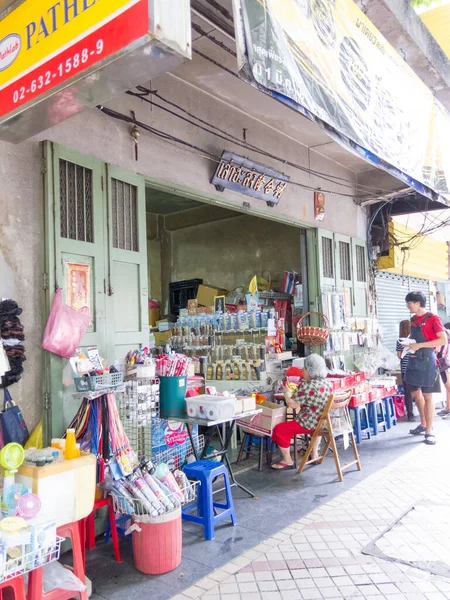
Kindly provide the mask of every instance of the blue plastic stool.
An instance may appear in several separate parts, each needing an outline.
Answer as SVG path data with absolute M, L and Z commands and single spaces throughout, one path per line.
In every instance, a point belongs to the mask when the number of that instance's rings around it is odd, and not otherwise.
M 384 431 L 387 431 L 386 414 L 383 399 L 378 399 L 369 403 L 368 406 L 369 422 L 374 436 L 378 435 L 381 427 L 384 427 Z
M 183 520 L 201 524 L 204 528 L 204 534 L 205 540 L 213 540 L 215 536 L 215 524 L 229 517 L 233 525 L 236 525 L 236 520 L 228 470 L 225 464 L 207 460 L 199 460 L 184 467 L 184 472 L 189 479 L 197 480 L 201 483 L 198 488 L 197 503 L 192 505 L 187 506 L 182 509 L 182 516 Z M 213 483 L 217 477 L 223 475 L 226 498 L 225 504 L 214 502 L 213 497 Z M 193 509 L 196 509 L 196 514 L 190 514 Z M 216 511 L 220 508 L 221 512 Z
M 356 441 L 358 444 L 362 442 L 364 433 L 367 434 L 367 439 L 371 439 L 371 435 L 367 405 L 360 405 L 355 407 L 349 407 L 349 410 L 352 411 L 353 417 L 353 427 Z
M 387 429 L 390 429 L 397 424 L 397 420 L 395 408 L 394 400 L 392 396 L 384 398 L 383 399 L 384 406 L 385 410 L 386 420 Z

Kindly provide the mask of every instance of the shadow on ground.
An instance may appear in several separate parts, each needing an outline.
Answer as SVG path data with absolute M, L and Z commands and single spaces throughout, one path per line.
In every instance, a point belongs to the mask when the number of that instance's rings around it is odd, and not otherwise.
M 217 526 L 215 540 L 207 542 L 203 540 L 201 528 L 195 524 L 183 523 L 183 559 L 180 567 L 171 573 L 156 577 L 145 576 L 134 569 L 130 540 L 121 539 L 123 564 L 119 565 L 113 561 L 111 546 L 100 543 L 96 550 L 87 553 L 87 574 L 93 582 L 93 600 L 132 600 L 150 597 L 154 600 L 167 600 L 190 586 L 198 580 L 309 513 L 320 505 L 328 502 L 339 494 L 406 453 L 422 441 L 407 434 L 412 424 L 400 423 L 394 428 L 358 445 L 362 464 L 362 472 L 350 470 L 345 474 L 343 483 L 338 482 L 332 456 L 328 457 L 323 465 L 308 468 L 301 476 L 292 471 L 275 472 L 265 465 L 262 473 L 254 470 L 241 474 L 236 478 L 256 494 L 259 499 L 252 499 L 237 488 L 233 493 L 238 524 L 235 528 L 227 524 Z M 440 426 L 443 432 L 449 428 L 443 422 Z M 343 462 L 351 455 L 342 452 Z M 430 447 L 430 451 L 436 451 L 440 446 Z

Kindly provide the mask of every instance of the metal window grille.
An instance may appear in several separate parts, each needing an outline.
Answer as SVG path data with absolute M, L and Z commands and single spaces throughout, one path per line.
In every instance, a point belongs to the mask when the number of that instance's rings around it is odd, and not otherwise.
M 348 242 L 344 242 L 340 241 L 339 244 L 340 273 L 341 279 L 347 281 L 351 281 L 351 268 L 350 245 Z
M 358 282 L 366 282 L 367 280 L 366 264 L 365 257 L 365 248 L 360 245 L 356 245 L 356 277 Z
M 326 237 L 322 237 L 322 271 L 323 277 L 328 278 L 334 278 L 334 271 L 333 248 L 333 240 Z
M 113 245 L 114 248 L 137 252 L 139 251 L 138 236 L 137 211 L 137 187 L 122 181 L 112 178 L 111 182 L 112 192 L 112 211 Z
M 60 160 L 60 237 L 74 240 L 88 242 L 93 242 L 93 203 L 92 170 L 62 159 Z

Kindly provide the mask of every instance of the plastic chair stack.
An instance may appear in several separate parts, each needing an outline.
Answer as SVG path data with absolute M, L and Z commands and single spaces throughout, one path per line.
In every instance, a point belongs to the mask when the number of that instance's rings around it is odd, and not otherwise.
M 197 502 L 183 508 L 182 515 L 183 520 L 193 522 L 204 526 L 204 536 L 205 540 L 213 540 L 215 536 L 215 525 L 219 522 L 225 519 L 230 518 L 233 525 L 237 524 L 233 501 L 229 475 L 228 471 L 225 464 L 207 460 L 200 460 L 185 466 L 184 472 L 189 479 L 199 481 L 200 484 L 198 489 Z M 213 498 L 214 493 L 213 486 L 214 481 L 223 475 L 226 499 L 224 504 L 215 502 Z M 192 510 L 196 510 L 196 514 L 192 514 Z

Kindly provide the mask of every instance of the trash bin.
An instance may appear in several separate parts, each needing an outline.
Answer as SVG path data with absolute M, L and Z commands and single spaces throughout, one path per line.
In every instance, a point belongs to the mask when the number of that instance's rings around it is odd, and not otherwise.
M 150 575 L 160 575 L 176 569 L 181 564 L 182 544 L 182 532 L 181 509 L 179 508 L 155 518 L 135 515 L 132 519 L 134 523 L 132 537 L 134 563 L 137 570 Z
M 180 377 L 160 377 L 160 417 L 167 419 L 174 419 L 186 416 L 185 398 L 186 394 L 187 380 L 186 376 Z

